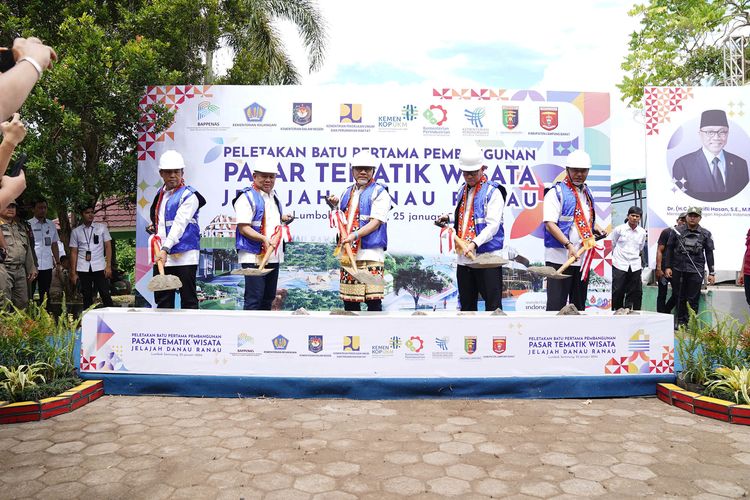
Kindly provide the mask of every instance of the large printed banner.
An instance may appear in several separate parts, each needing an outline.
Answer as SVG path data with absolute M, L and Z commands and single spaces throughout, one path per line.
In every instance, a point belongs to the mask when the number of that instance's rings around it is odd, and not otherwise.
M 136 288 L 152 301 L 146 286 L 152 271 L 147 259 L 147 226 L 150 206 L 161 183 L 157 167 L 160 154 L 169 148 L 179 150 L 187 160 L 186 182 L 200 191 L 209 202 L 200 212 L 202 254 L 198 273 L 201 308 L 241 309 L 243 280 L 228 273 L 238 265 L 234 251 L 235 217 L 231 202 L 237 191 L 251 184 L 253 163 L 261 155 L 276 157 L 279 171 L 276 186 L 285 211 L 298 217 L 291 227 L 294 243 L 280 272 L 279 287 L 288 291 L 283 308 L 327 309 L 338 292 L 337 265 L 331 257 L 335 233 L 329 225 L 326 195 L 339 195 L 351 184 L 349 162 L 357 151 L 368 151 L 382 160 L 375 178 L 388 185 L 393 202 L 388 227 L 390 256 L 411 255 L 413 266 L 402 263 L 401 269 L 418 268 L 423 278 L 403 288 L 399 270 L 386 261 L 386 309 L 393 310 L 412 308 L 456 309 L 455 256 L 450 254 L 433 221 L 438 215 L 452 212 L 462 178 L 457 159 L 461 148 L 473 143 L 484 148 L 488 176 L 506 187 L 509 196 L 504 214 L 505 251 L 511 262 L 505 271 L 504 310 L 537 310 L 545 308 L 544 281 L 528 273 L 526 267 L 543 262 L 542 202 L 545 188 L 563 177 L 567 154 L 579 148 L 588 151 L 594 163 L 588 181 L 594 195 L 599 225 L 606 227 L 610 222 L 609 94 L 604 93 L 515 91 L 500 89 L 456 89 L 384 85 L 333 87 L 179 86 L 149 87 L 142 101 L 144 131 L 139 146 Z M 603 241 L 594 254 L 589 306 L 609 309 L 609 245 Z M 175 112 L 174 121 L 166 132 L 154 134 L 151 107 L 158 102 Z
M 557 316 L 552 313 L 512 314 L 503 317 L 486 314 L 469 316 L 439 311 L 419 317 L 397 312 L 386 315 L 334 316 L 319 312 L 307 316 L 281 312 L 196 311 L 165 311 L 102 309 L 88 312 L 83 319 L 82 333 L 81 370 L 85 372 L 102 372 L 179 375 L 222 375 L 280 377 L 358 378 L 442 378 L 632 375 L 668 374 L 674 371 L 673 330 L 671 317 L 654 313 L 620 316 L 603 315 Z
M 656 248 L 659 235 L 664 228 L 673 226 L 678 215 L 694 205 L 702 208 L 702 219 L 700 224 L 712 233 L 716 248 L 714 253 L 717 270 L 734 271 L 740 269 L 745 248 L 745 235 L 750 224 L 750 189 L 748 185 L 748 161 L 750 153 L 750 116 L 746 109 L 748 91 L 746 87 L 688 87 L 648 87 L 645 91 L 644 104 L 646 116 L 646 154 L 647 164 L 649 253 L 651 266 L 655 266 Z M 717 155 L 724 158 L 724 168 L 721 181 L 713 178 L 713 167 L 709 162 Z M 710 111 L 708 120 L 711 124 L 725 119 L 728 126 L 706 125 L 701 132 L 701 117 L 705 111 Z

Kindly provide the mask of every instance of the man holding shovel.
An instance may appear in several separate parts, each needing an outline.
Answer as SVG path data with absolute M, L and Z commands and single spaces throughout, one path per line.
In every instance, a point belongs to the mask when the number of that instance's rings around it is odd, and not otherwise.
M 501 299 L 502 287 L 502 266 L 482 268 L 470 267 L 475 255 L 490 255 L 501 259 L 504 240 L 503 213 L 507 193 L 504 187 L 488 179 L 485 173 L 486 168 L 481 150 L 477 148 L 461 149 L 459 165 L 465 181 L 458 191 L 458 202 L 454 215 L 454 229 L 457 236 L 469 244 L 461 251 L 457 250 L 457 279 L 461 311 L 477 311 L 479 294 L 484 297 L 486 311 L 502 309 Z M 447 222 L 450 218 L 446 214 L 440 218 L 440 222 Z
M 198 309 L 198 301 L 196 287 L 196 276 L 200 253 L 200 228 L 198 222 L 199 210 L 206 202 L 203 196 L 192 187 L 185 184 L 183 176 L 185 165 L 182 155 L 174 150 L 168 150 L 161 155 L 159 162 L 159 172 L 165 184 L 157 193 L 150 210 L 152 224 L 148 229 L 161 244 L 160 249 L 154 251 L 154 276 L 159 276 L 158 265 L 162 264 L 166 275 L 178 277 L 182 285 L 179 289 L 182 309 Z M 161 289 L 154 292 L 157 308 L 175 308 L 175 289 Z
M 391 199 L 386 186 L 374 180 L 375 170 L 381 161 L 364 151 L 355 156 L 351 164 L 351 173 L 356 183 L 345 190 L 340 199 L 333 195 L 329 196 L 327 201 L 332 208 L 338 206 L 340 201 L 344 219 L 341 223 L 339 244 L 344 248 L 350 244 L 355 260 L 350 265 L 360 273 L 364 272 L 381 279 L 364 283 L 342 266 L 340 274 L 340 296 L 347 311 L 360 311 L 362 301 L 367 304 L 368 311 L 382 311 L 382 299 L 384 295 L 384 259 L 387 246 L 387 218 L 391 205 Z
M 282 205 L 274 189 L 278 166 L 274 158 L 259 158 L 255 163 L 253 171 L 253 184 L 240 192 L 233 202 L 236 213 L 237 228 L 236 233 L 236 244 L 239 264 L 248 272 L 243 273 L 245 278 L 244 310 L 270 310 L 276 294 L 280 263 L 284 261 L 284 250 L 282 242 L 284 225 L 292 221 L 294 217 L 287 214 L 282 216 Z
M 581 265 L 580 256 L 595 245 L 595 236 L 605 236 L 607 232 L 602 230 L 596 225 L 595 218 L 594 199 L 585 182 L 591 167 L 591 159 L 585 151 L 577 150 L 567 155 L 566 178 L 553 186 L 545 195 L 543 209 L 545 257 L 546 265 L 559 271 L 568 260 L 573 262 L 562 272 L 571 277 L 566 279 L 547 279 L 547 311 L 559 311 L 568 301 L 581 311 L 585 310 L 588 281 L 588 268 Z

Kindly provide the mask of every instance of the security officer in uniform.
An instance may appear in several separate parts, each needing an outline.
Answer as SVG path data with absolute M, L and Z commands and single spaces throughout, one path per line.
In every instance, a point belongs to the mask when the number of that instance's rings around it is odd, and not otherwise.
M 664 254 L 665 277 L 672 280 L 674 289 L 679 291 L 677 302 L 677 325 L 686 325 L 688 320 L 687 304 L 697 313 L 699 305 L 700 290 L 704 280 L 706 265 L 709 271 L 708 284 L 713 285 L 715 281 L 714 264 L 714 244 L 711 232 L 699 225 L 702 215 L 702 208 L 693 206 L 688 209 L 686 225 L 674 227 L 668 240 Z
M 33 247 L 27 230 L 16 218 L 17 203 L 12 200 L 0 213 L 0 226 L 5 244 L 5 259 L 0 266 L 0 295 L 3 302 L 10 301 L 15 306 L 22 309 L 27 307 L 29 300 L 29 283 L 36 278 L 37 270 L 34 262 Z

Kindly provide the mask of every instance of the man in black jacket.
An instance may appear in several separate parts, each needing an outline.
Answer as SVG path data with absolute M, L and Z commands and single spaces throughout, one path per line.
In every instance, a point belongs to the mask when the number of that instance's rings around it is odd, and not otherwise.
M 688 320 L 687 304 L 697 313 L 699 304 L 700 291 L 704 278 L 706 265 L 709 271 L 708 284 L 713 285 L 715 281 L 714 262 L 714 244 L 710 231 L 700 226 L 702 211 L 701 207 L 690 207 L 687 211 L 686 225 L 675 227 L 667 242 L 664 258 L 665 277 L 672 280 L 679 292 L 677 303 L 677 325 L 685 325 Z

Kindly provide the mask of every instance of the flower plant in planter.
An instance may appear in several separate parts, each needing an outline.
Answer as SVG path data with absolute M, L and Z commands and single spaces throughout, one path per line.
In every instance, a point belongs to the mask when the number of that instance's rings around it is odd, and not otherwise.
M 63 300 L 62 313 L 57 319 L 45 310 L 45 304 L 39 305 L 33 302 L 25 309 L 0 310 L 0 400 L 13 402 L 17 401 L 36 400 L 56 395 L 80 383 L 76 375 L 73 354 L 76 336 L 80 323 L 80 319 L 73 319 L 67 312 Z

